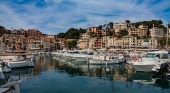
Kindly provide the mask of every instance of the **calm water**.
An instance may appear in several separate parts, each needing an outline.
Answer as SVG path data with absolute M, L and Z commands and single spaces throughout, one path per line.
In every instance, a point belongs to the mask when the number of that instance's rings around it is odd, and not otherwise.
M 152 73 L 143 73 L 139 72 L 135 73 L 135 70 L 131 67 L 132 66 L 127 64 L 111 65 L 86 65 L 86 62 L 82 63 L 84 62 L 79 63 L 69 60 L 68 59 L 66 63 L 63 59 L 65 58 L 53 58 L 49 55 L 46 55 L 42 56 L 36 56 L 36 59 L 34 68 L 14 69 L 13 69 L 11 73 L 6 73 L 5 75 L 6 79 L 4 80 L 0 80 L 1 85 L 2 84 L 7 81 L 21 79 L 22 81 L 21 86 L 20 84 L 21 89 L 21 93 L 170 93 L 170 81 L 166 80 L 158 79 L 152 79 Z

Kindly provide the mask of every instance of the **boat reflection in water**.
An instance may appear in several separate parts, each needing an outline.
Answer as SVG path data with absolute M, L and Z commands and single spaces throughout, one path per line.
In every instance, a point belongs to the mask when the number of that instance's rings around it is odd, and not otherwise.
M 150 85 L 148 86 L 152 89 L 157 89 L 155 88 L 159 89 L 159 88 L 163 91 L 167 91 L 165 92 L 169 91 L 170 87 L 170 80 L 163 78 L 155 78 L 153 77 L 153 73 L 138 72 L 136 72 L 132 77 L 127 80 L 128 81 L 128 85 L 127 83 L 128 87 L 130 85 L 132 88 L 132 83 L 136 82 L 137 84 L 135 84 L 135 86 L 138 85 L 136 86 L 140 89 L 146 89 L 146 86 L 143 85 Z
M 48 55 L 38 55 L 35 59 L 34 67 L 32 68 L 16 69 L 12 69 L 12 73 L 6 73 L 5 76 L 8 79 L 5 81 L 11 80 L 15 80 L 20 79 L 24 82 L 21 83 L 21 93 L 70 93 L 68 92 L 77 93 L 127 93 L 131 93 L 135 91 L 139 93 L 159 93 L 163 91 L 161 90 L 169 90 L 170 86 L 169 85 L 169 81 L 167 80 L 158 79 L 152 78 L 153 73 L 149 73 L 135 72 L 134 68 L 130 65 L 125 63 L 120 64 L 104 65 L 87 65 L 87 62 L 77 62 L 66 60 L 68 61 L 62 61 L 65 59 L 60 59 L 52 58 L 52 56 Z
M 161 79 L 157 79 L 153 78 L 152 79 L 153 73 L 137 72 L 135 70 L 131 65 L 125 63 L 121 64 L 105 65 L 86 65 L 88 64 L 84 62 L 84 63 L 69 62 L 63 61 L 63 58 L 61 63 L 59 64 L 66 64 L 71 67 L 77 70 L 75 71 L 79 71 L 78 70 L 85 75 L 89 76 L 90 77 L 100 77 L 100 79 L 107 78 L 107 80 L 114 82 L 112 84 L 115 88 L 112 90 L 116 89 L 117 85 L 116 86 L 117 82 L 126 82 L 125 87 L 125 88 L 132 89 L 136 88 L 141 90 L 142 88 L 145 93 L 147 88 L 147 90 L 149 90 L 156 91 L 153 93 L 158 93 L 163 90 L 165 90 L 170 87 L 170 81 Z M 74 73 L 74 75 L 79 75 L 81 74 Z M 160 88 L 160 90 L 159 91 L 155 88 Z M 116 81 L 116 85 L 115 83 Z M 163 82 L 165 83 L 162 83 Z

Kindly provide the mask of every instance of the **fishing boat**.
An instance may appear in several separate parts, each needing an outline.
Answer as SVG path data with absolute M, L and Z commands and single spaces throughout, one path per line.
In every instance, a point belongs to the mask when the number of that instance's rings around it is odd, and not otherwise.
M 0 59 L 3 60 L 3 61 L 8 63 L 10 67 L 10 68 L 14 68 L 29 67 L 33 67 L 34 66 L 33 62 L 33 58 L 32 57 L 30 58 L 31 57 L 27 58 L 28 57 L 26 56 L 31 54 L 23 53 L 3 53 L 5 54 L 0 54 Z

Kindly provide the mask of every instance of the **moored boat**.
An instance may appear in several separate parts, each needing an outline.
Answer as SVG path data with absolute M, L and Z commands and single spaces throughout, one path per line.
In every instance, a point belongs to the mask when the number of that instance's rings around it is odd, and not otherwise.
M 0 54 L 0 59 L 3 60 L 3 61 L 8 63 L 10 67 L 10 68 L 14 68 L 27 67 L 33 67 L 34 65 L 32 56 L 30 59 L 30 57 L 28 58 L 27 59 L 27 55 L 31 55 L 30 54 L 22 53 L 3 53 L 5 54 Z
M 169 62 L 170 60 L 168 55 L 168 51 L 154 51 L 152 52 L 147 52 L 146 56 L 145 56 L 141 58 L 134 57 L 131 59 L 133 59 L 131 63 L 132 63 L 132 65 L 135 69 L 137 71 L 152 72 L 151 68 L 152 69 L 157 63 L 158 65 L 164 63 L 165 62 Z

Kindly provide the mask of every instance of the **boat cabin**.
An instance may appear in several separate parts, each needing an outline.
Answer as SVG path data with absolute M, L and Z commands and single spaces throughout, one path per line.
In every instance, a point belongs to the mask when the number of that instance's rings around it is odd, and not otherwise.
M 148 52 L 145 57 L 147 58 L 151 58 L 164 59 L 169 59 L 168 52 L 166 51 L 154 51 L 152 52 Z

